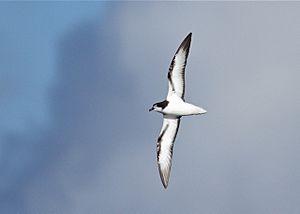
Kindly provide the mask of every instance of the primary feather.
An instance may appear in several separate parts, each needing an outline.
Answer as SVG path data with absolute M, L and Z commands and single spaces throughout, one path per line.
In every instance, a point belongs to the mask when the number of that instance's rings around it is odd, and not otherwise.
M 167 188 L 169 180 L 171 167 L 172 165 L 173 148 L 175 139 L 177 134 L 180 122 L 180 118 L 169 118 L 165 116 L 163 121 L 163 125 L 157 142 L 157 160 L 161 179 L 165 188 Z
M 168 77 L 169 85 L 168 96 L 166 97 L 171 97 L 172 93 L 176 93 L 179 97 L 184 98 L 185 86 L 185 69 L 188 56 L 191 42 L 191 38 L 192 34 L 191 32 L 184 40 L 179 47 L 176 52 L 173 58 L 169 68 Z

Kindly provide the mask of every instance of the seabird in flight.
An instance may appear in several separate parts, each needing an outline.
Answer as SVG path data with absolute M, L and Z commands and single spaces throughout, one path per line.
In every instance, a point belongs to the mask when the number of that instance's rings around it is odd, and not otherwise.
M 157 159 L 160 177 L 163 184 L 164 188 L 167 188 L 169 180 L 172 161 L 173 149 L 174 143 L 178 130 L 180 122 L 180 118 L 183 116 L 203 114 L 207 112 L 207 111 L 199 107 L 192 104 L 187 103 L 184 99 L 185 87 L 185 69 L 190 47 L 191 41 L 192 33 L 189 33 L 183 41 L 177 50 L 173 58 L 169 68 L 168 76 L 168 92 L 167 97 L 164 101 L 153 104 L 149 111 L 155 111 L 163 114 L 163 124 L 157 142 Z

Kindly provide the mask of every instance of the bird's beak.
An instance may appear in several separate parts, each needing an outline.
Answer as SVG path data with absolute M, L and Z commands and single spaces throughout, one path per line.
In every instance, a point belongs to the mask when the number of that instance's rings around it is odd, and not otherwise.
M 153 108 L 155 107 L 151 107 L 149 110 L 149 112 L 155 109 Z

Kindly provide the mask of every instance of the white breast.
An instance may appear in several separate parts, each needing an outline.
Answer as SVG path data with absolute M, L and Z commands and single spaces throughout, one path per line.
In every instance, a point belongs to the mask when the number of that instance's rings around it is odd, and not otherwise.
M 192 104 L 187 103 L 185 102 L 179 97 L 174 93 L 173 95 L 168 98 L 169 103 L 167 107 L 163 110 L 163 113 L 176 116 L 185 116 L 190 115 L 201 114 L 206 113 L 206 110 Z

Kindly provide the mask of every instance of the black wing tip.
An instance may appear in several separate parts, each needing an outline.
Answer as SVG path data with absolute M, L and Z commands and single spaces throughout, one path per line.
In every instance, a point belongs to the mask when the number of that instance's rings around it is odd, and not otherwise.
M 171 168 L 170 168 L 168 173 L 166 174 L 165 175 L 161 169 L 160 165 L 158 163 L 159 172 L 161 180 L 162 183 L 164 188 L 167 189 L 169 181 Z
M 168 185 L 168 183 L 164 183 L 163 181 L 163 185 L 164 189 L 167 189 Z
M 185 41 L 190 42 L 192 37 L 192 32 L 190 32 L 186 37 L 184 40 Z
M 165 178 L 164 177 L 162 173 L 161 172 L 160 170 L 160 177 L 164 188 L 167 189 L 169 181 L 169 177 Z
M 180 49 L 187 50 L 187 54 L 188 56 L 189 49 L 191 42 L 192 32 L 190 32 L 185 38 L 182 42 L 181 44 L 176 52 L 177 54 Z

